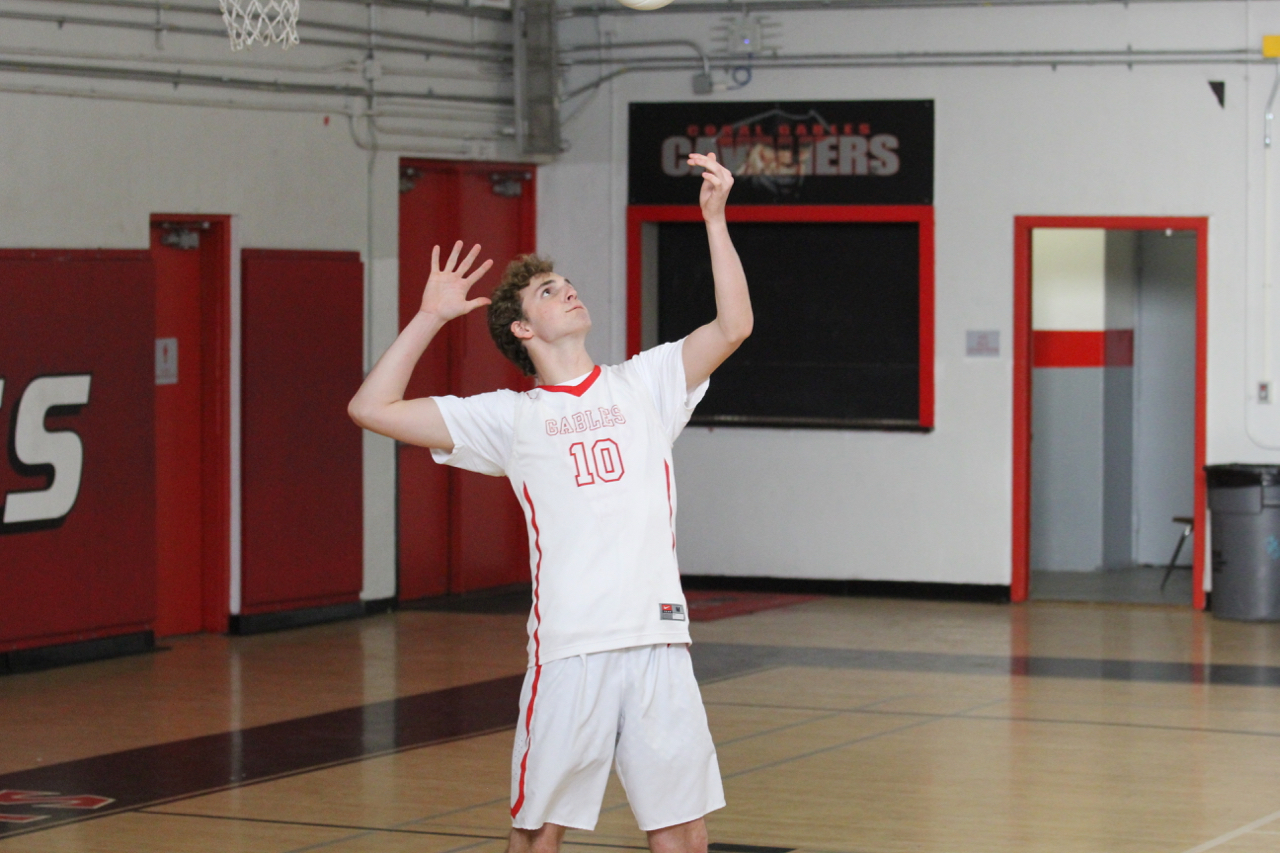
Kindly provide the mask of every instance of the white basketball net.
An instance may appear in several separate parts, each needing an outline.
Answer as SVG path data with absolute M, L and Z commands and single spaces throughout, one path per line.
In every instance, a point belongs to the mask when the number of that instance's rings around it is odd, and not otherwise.
M 298 44 L 297 26 L 300 0 L 219 0 L 224 19 L 230 38 L 232 50 L 238 51 L 259 42 L 265 44 L 272 42 L 279 43 L 287 50 L 291 45 Z

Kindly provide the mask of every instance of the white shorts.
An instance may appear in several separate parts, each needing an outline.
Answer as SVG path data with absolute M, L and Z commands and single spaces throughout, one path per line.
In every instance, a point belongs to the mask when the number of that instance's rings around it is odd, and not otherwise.
M 611 766 L 614 762 L 640 829 L 648 831 L 691 821 L 725 805 L 717 758 L 687 646 L 682 644 L 637 647 L 560 659 L 529 669 L 524 683 L 512 761 L 512 826 L 533 831 L 547 823 L 591 831 L 596 825 Z

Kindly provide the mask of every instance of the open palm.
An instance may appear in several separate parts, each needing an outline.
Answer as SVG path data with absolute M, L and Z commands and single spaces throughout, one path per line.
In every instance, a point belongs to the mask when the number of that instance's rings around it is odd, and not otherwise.
M 434 246 L 432 253 L 432 270 L 425 287 L 420 311 L 447 321 L 489 304 L 491 300 L 485 297 L 467 298 L 468 292 L 492 266 L 493 260 L 485 260 L 471 275 L 467 274 L 481 249 L 479 244 L 474 245 L 470 252 L 459 261 L 459 256 L 464 244 L 460 239 L 455 244 L 447 262 L 442 266 L 440 262 L 440 246 Z

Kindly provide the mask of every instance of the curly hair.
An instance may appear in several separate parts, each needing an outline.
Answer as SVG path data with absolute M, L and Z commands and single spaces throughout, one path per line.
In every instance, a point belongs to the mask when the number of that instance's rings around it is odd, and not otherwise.
M 527 254 L 515 258 L 507 267 L 499 285 L 491 295 L 491 303 L 488 307 L 487 318 L 490 334 L 499 350 L 528 376 L 536 376 L 536 369 L 523 343 L 511 330 L 511 323 L 526 319 L 522 308 L 522 292 L 536 276 L 553 272 L 553 260 L 534 254 Z

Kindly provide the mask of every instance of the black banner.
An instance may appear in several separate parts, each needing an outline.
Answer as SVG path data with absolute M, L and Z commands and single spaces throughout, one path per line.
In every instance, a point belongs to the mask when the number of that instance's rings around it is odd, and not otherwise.
M 630 107 L 629 203 L 697 205 L 700 170 L 688 167 L 687 157 L 690 152 L 714 152 L 736 175 L 732 199 L 735 204 L 932 204 L 933 187 L 933 100 L 913 101 L 719 102 L 631 103 Z

